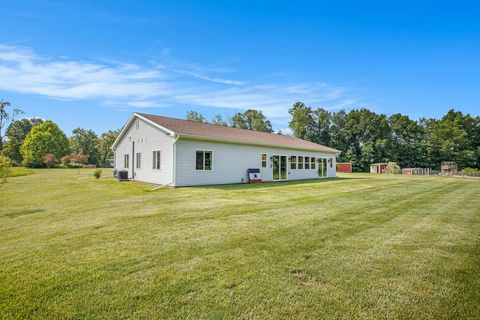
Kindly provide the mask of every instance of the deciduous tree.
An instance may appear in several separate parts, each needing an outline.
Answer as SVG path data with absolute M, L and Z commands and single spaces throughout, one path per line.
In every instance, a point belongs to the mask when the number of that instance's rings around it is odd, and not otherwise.
M 17 115 L 21 113 L 24 113 L 18 108 L 13 108 L 13 110 L 9 113 L 7 110 L 8 107 L 11 107 L 11 103 L 2 99 L 0 101 L 0 151 L 4 150 L 3 149 L 5 134 L 5 127 L 7 127 L 7 123 L 12 123 Z
M 260 111 L 252 109 L 248 109 L 243 113 L 238 113 L 233 116 L 230 120 L 232 127 L 270 133 L 273 132 L 272 126 L 270 121 L 266 118 L 264 114 Z
M 188 111 L 185 119 L 191 121 L 205 123 L 207 122 L 206 118 L 201 114 L 196 111 Z
M 56 159 L 60 159 L 65 155 L 69 153 L 69 142 L 67 137 L 57 125 L 49 120 L 41 124 L 32 128 L 32 129 L 26 138 L 22 146 L 21 151 L 23 158 L 23 164 L 32 167 L 40 167 L 44 166 L 43 160 L 43 156 L 50 153 L 54 155 Z
M 308 133 L 312 131 L 312 129 L 314 122 L 311 108 L 306 106 L 303 102 L 295 102 L 289 110 L 289 114 L 291 115 L 291 121 L 289 122 L 289 126 L 292 130 L 294 136 L 301 139 L 306 139 L 307 137 L 311 139 L 315 136 Z
M 49 168 L 57 163 L 57 160 L 53 154 L 49 153 L 48 153 L 43 156 L 43 161 L 47 168 Z
M 99 164 L 102 166 L 111 166 L 111 161 L 113 157 L 113 151 L 111 148 L 113 144 L 117 138 L 121 130 L 109 130 L 101 135 L 98 140 L 97 146 L 99 155 Z
M 7 180 L 11 173 L 11 160 L 8 158 L 0 154 L 0 186 L 2 186 Z
M 23 118 L 15 121 L 10 124 L 6 131 L 7 140 L 4 146 L 3 153 L 13 161 L 19 165 L 23 159 L 20 150 L 23 143 L 28 134 L 33 127 L 44 122 L 39 118 L 30 118 L 32 119 Z
M 75 152 L 84 154 L 87 158 L 87 163 L 93 165 L 97 165 L 99 161 L 98 141 L 98 137 L 94 131 L 81 128 L 76 128 L 72 130 L 73 135 L 70 139 L 70 149 Z

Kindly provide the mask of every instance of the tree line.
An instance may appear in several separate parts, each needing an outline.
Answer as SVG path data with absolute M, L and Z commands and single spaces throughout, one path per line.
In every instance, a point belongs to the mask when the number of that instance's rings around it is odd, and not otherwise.
M 341 110 L 337 112 L 327 110 L 320 108 L 312 108 L 301 102 L 296 102 L 289 110 L 291 117 L 289 125 L 296 137 L 333 147 L 341 151 L 337 161 L 347 161 L 352 162 L 354 169 L 358 171 L 368 170 L 369 164 L 377 162 L 396 162 L 402 167 L 426 167 L 438 169 L 442 161 L 455 161 L 460 168 L 473 167 L 480 168 L 480 116 L 476 117 L 451 109 L 441 119 L 422 118 L 417 121 L 399 113 L 388 116 L 384 114 L 378 114 L 365 108 L 352 110 L 348 112 Z
M 258 131 L 272 133 L 273 131 L 271 123 L 265 116 L 261 111 L 256 110 L 252 109 L 249 109 L 242 113 L 239 112 L 235 114 L 227 120 L 224 120 L 222 116 L 218 114 L 212 119 L 211 123 L 214 124 L 238 128 Z M 186 116 L 186 120 L 198 122 L 208 123 L 208 120 L 201 114 L 195 111 L 188 111 Z
M 322 108 L 313 108 L 302 102 L 295 102 L 289 110 L 290 117 L 289 126 L 295 137 L 335 148 L 341 151 L 337 159 L 340 162 L 352 162 L 354 171 L 368 171 L 370 164 L 377 162 L 397 162 L 402 168 L 411 167 L 417 167 L 439 169 L 441 162 L 446 161 L 455 161 L 460 168 L 480 168 L 480 115 L 476 117 L 451 109 L 441 119 L 423 118 L 415 120 L 399 113 L 388 116 L 384 114 L 378 114 L 365 108 L 349 110 L 329 111 Z M 210 123 L 265 132 L 273 132 L 271 124 L 266 118 L 261 111 L 249 109 L 243 113 L 237 113 L 226 122 L 218 114 Z M 186 115 L 187 120 L 202 122 L 207 122 L 206 118 L 197 112 L 191 111 Z
M 23 113 L 19 108 L 13 108 L 10 112 L 7 108 L 12 107 L 8 101 L 0 100 L 0 154 L 10 159 L 13 164 L 31 167 L 49 167 L 61 164 L 66 167 L 71 167 L 87 165 L 106 167 L 110 166 L 113 156 L 112 146 L 120 130 L 110 130 L 98 136 L 94 131 L 76 127 L 69 138 L 53 121 L 36 118 L 14 119 Z
M 301 102 L 295 102 L 289 110 L 290 117 L 289 126 L 295 137 L 336 148 L 341 151 L 338 157 L 339 162 L 352 162 L 355 171 L 366 171 L 371 163 L 380 162 L 396 162 L 402 167 L 427 167 L 438 170 L 442 161 L 455 161 L 460 168 L 480 168 L 480 115 L 476 117 L 451 109 L 441 119 L 423 118 L 415 120 L 399 113 L 388 116 L 384 114 L 378 114 L 365 108 L 349 110 L 329 111 L 322 108 L 313 108 Z M 121 130 L 110 130 L 98 136 L 93 130 L 75 128 L 69 138 L 53 121 L 36 118 L 15 119 L 23 112 L 4 100 L 0 100 L 0 154 L 10 159 L 14 164 L 32 167 L 47 167 L 59 164 L 66 166 L 86 165 L 99 166 L 110 166 L 114 154 L 110 148 Z M 271 133 L 273 132 L 271 123 L 260 110 L 249 109 L 242 113 L 238 112 L 225 121 L 219 114 L 209 122 L 214 124 Z M 187 121 L 208 122 L 204 116 L 195 111 L 189 111 L 186 116 Z

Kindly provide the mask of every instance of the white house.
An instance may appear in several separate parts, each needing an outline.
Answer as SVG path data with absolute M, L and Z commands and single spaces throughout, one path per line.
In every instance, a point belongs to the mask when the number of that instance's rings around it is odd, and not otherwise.
M 328 147 L 285 135 L 273 134 L 177 119 L 134 112 L 124 127 L 112 147 L 114 151 L 114 169 L 128 171 L 128 178 L 140 181 L 176 187 L 185 186 L 240 183 L 248 182 L 247 169 L 260 169 L 262 181 L 278 181 L 336 177 L 336 163 L 335 158 L 339 151 Z

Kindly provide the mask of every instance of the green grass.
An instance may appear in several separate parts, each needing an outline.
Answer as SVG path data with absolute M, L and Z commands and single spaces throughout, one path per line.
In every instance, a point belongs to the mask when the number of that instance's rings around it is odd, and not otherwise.
M 178 318 L 317 319 L 321 318 L 372 319 L 479 319 L 480 314 L 480 180 L 443 177 L 389 176 L 362 174 L 343 175 L 341 179 L 310 181 L 150 190 L 152 185 L 114 181 L 107 170 L 99 181 L 87 170 L 52 169 L 35 171 L 34 175 L 11 178 L 0 190 L 0 319 L 135 319 Z
M 12 167 L 10 175 L 10 177 L 16 177 L 29 175 L 34 174 L 34 171 L 31 169 L 23 167 Z

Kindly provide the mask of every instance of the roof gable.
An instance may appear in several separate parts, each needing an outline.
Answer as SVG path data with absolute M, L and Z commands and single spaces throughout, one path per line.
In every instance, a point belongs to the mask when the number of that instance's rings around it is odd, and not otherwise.
M 127 122 L 123 127 L 113 144 L 111 148 L 114 149 L 122 139 L 125 134 L 129 129 L 132 125 L 135 119 L 138 118 L 159 129 L 169 135 L 174 136 L 175 132 L 172 131 L 142 116 L 142 114 L 137 113 L 133 113 L 130 117 Z

